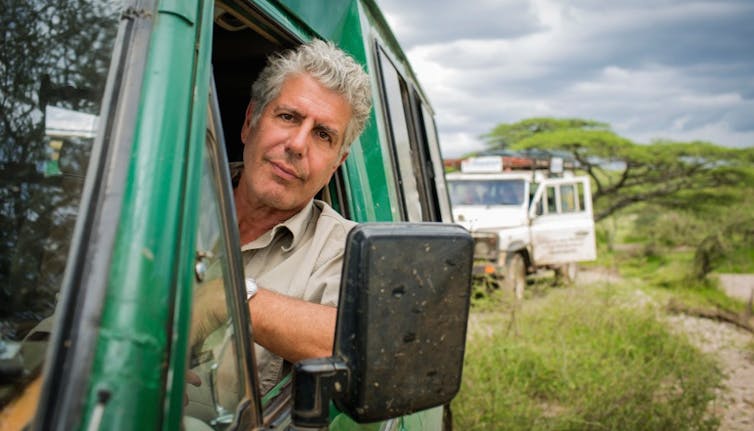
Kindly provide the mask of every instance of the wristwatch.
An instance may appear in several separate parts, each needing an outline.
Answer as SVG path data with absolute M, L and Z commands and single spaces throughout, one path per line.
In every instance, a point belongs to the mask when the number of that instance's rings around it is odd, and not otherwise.
M 251 299 L 257 292 L 258 290 L 258 286 L 254 278 L 252 277 L 246 277 L 245 280 L 245 285 L 247 297 L 247 301 Z

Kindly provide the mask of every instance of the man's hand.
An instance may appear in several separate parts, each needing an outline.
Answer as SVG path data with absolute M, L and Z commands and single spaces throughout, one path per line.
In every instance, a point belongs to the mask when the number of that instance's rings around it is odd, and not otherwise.
M 221 279 L 216 279 L 204 283 L 194 290 L 189 347 L 193 349 L 215 330 L 221 326 L 228 318 L 225 294 L 225 290 Z
M 198 374 L 190 370 L 186 370 L 185 377 L 186 382 L 196 387 L 200 387 L 202 383 Z M 186 391 L 184 391 L 184 406 L 188 405 L 189 401 L 188 395 Z

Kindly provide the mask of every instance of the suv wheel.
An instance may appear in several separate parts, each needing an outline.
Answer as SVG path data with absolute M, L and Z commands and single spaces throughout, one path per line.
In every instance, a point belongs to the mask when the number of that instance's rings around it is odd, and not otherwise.
M 576 263 L 572 262 L 570 263 L 563 264 L 555 268 L 555 272 L 556 280 L 560 283 L 565 285 L 569 285 L 573 284 L 576 280 L 578 273 L 578 267 Z

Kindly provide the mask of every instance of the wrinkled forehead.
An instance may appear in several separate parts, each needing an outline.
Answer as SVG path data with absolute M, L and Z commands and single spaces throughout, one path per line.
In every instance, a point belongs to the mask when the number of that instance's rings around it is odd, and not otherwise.
M 345 134 L 349 122 L 352 116 L 352 109 L 346 97 L 339 93 L 328 88 L 314 78 L 308 75 L 296 74 L 286 78 L 281 87 L 279 94 L 270 104 L 270 108 L 274 110 L 283 109 L 293 110 L 304 119 L 312 119 L 317 124 L 335 131 L 341 139 Z

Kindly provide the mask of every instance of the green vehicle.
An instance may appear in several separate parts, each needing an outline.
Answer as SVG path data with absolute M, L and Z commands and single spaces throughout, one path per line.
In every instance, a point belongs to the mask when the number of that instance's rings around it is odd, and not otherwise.
M 465 230 L 453 224 L 432 110 L 376 3 L 371 0 L 221 0 L 65 0 L 55 1 L 29 0 L 0 7 L 2 46 L 0 53 L 0 237 L 0 429 L 61 430 L 180 430 L 314 429 L 435 430 L 449 426 L 446 407 L 459 389 L 463 362 L 473 243 Z M 374 109 L 365 132 L 352 146 L 349 158 L 318 196 L 350 219 L 361 222 L 348 238 L 333 356 L 302 361 L 272 391 L 260 394 L 228 164 L 241 159 L 240 132 L 250 87 L 268 55 L 316 37 L 333 41 L 364 65 L 372 79 Z M 227 300 L 229 320 L 195 347 L 190 340 L 191 315 L 201 286 L 220 282 Z M 186 383 L 189 370 L 202 378 L 200 388 Z

